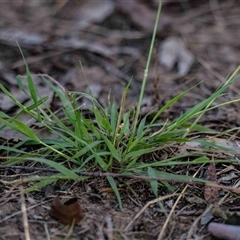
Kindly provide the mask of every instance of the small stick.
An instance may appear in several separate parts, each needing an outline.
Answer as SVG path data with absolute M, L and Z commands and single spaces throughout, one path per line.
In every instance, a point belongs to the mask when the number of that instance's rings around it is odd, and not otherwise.
M 139 211 L 132 220 L 127 226 L 124 230 L 125 231 L 126 231 L 131 227 L 135 220 L 139 218 L 140 216 L 149 206 L 150 205 L 160 201 L 162 201 L 169 198 L 180 195 L 175 193 L 174 194 L 166 195 L 167 196 L 162 196 L 153 200 L 148 202 L 140 211 L 140 213 Z
M 25 200 L 24 191 L 22 186 L 20 186 L 20 190 L 21 202 L 21 207 L 23 220 L 23 224 L 25 236 L 25 240 L 31 240 L 30 235 L 29 229 L 28 218 L 27 213 Z
M 154 177 L 138 175 L 128 174 L 122 174 L 106 172 L 85 172 L 73 170 L 73 172 L 77 173 L 79 176 L 100 177 L 105 177 L 109 176 L 119 178 L 139 179 L 148 181 L 150 180 L 163 181 L 174 182 L 183 183 L 191 185 L 202 185 L 200 186 L 208 185 L 208 186 L 227 190 L 240 194 L 240 189 L 235 187 L 221 185 L 214 183 L 210 181 L 198 179 L 189 180 L 177 179 L 170 177 L 172 176 L 166 177 Z M 1 168 L 10 169 L 22 169 L 36 171 L 47 171 L 55 173 L 60 173 L 57 170 L 48 168 L 38 168 L 22 166 L 0 166 L 0 170 Z M 12 181 L 8 182 L 9 181 L 4 181 L 0 179 L 0 183 L 6 184 L 21 183 L 29 182 L 31 180 L 25 179 L 16 180 Z M 53 176 L 52 178 L 56 179 L 56 180 L 62 176 Z M 39 180 L 42 178 L 40 177 L 37 179 Z M 51 179 L 51 176 L 47 178 Z M 63 176 L 66 178 L 67 180 L 67 176 Z
M 110 216 L 106 216 L 105 220 L 107 227 L 107 232 L 108 240 L 113 240 L 113 227 L 112 220 Z
M 178 203 L 183 196 L 189 186 L 190 185 L 186 185 L 178 197 L 171 210 L 165 222 L 164 221 L 164 225 L 161 228 L 161 230 L 158 236 L 158 240 L 164 239 L 163 236 L 164 238 L 164 234 L 168 224 L 170 221 L 170 219 L 174 212 Z M 195 177 L 199 172 L 201 168 L 200 167 L 196 173 L 195 173 L 193 177 Z

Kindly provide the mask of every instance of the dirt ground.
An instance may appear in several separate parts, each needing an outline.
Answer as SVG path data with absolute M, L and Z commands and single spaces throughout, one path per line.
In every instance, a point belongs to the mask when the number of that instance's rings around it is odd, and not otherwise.
M 12 92 L 24 104 L 28 99 L 23 98 L 15 80 L 18 74 L 25 74 L 25 66 L 16 42 L 20 45 L 32 73 L 48 74 L 61 84 L 70 90 L 88 92 L 88 87 L 103 106 L 107 106 L 107 100 L 110 90 L 112 98 L 120 105 L 121 93 L 128 82 L 132 80 L 127 100 L 127 106 L 136 106 L 139 95 L 150 44 L 157 7 L 157 1 L 133 0 L 125 1 L 117 0 L 93 1 L 75 0 L 38 1 L 3 1 L 0 10 L 0 83 Z M 160 120 L 173 119 L 213 93 L 239 65 L 240 47 L 240 6 L 239 1 L 226 0 L 178 1 L 165 0 L 163 5 L 146 88 L 142 113 L 162 106 L 173 97 L 195 85 L 190 92 L 162 115 Z M 156 198 L 148 184 L 141 180 L 118 179 L 118 184 L 122 189 L 123 212 L 120 211 L 115 195 L 109 190 L 109 186 L 103 178 L 97 180 L 93 178 L 82 182 L 58 182 L 54 185 L 26 194 L 26 206 L 28 210 L 28 220 L 31 239 L 157 239 L 166 221 L 166 217 L 157 203 L 150 204 L 137 219 L 133 219 L 146 204 Z M 19 186 L 11 186 L 0 184 L 0 239 L 26 239 L 24 232 L 19 191 Z M 188 188 L 186 195 L 178 204 L 172 217 L 168 222 L 163 239 L 187 239 L 188 234 L 195 221 L 205 210 L 204 203 L 190 202 L 190 197 L 202 197 L 203 191 L 200 185 Z M 78 198 L 84 213 L 84 219 L 72 229 L 60 223 L 49 215 L 52 200 L 57 194 L 66 200 L 74 196 Z M 240 126 L 239 102 L 206 114 L 201 123 L 218 131 Z M 23 169 L 0 169 L 0 178 L 8 181 L 34 173 Z M 206 225 L 200 223 L 195 226 L 190 239 L 213 239 L 206 229 Z M 217 103 L 239 97 L 240 82 L 236 81 Z M 160 196 L 166 196 L 164 203 L 170 211 L 177 198 L 162 185 L 159 190 Z M 16 107 L 0 93 L 0 110 L 12 115 L 16 111 Z M 49 96 L 51 102 L 53 98 L 52 93 L 36 78 L 36 84 L 42 93 Z M 2 141 L 17 141 L 22 137 L 3 134 Z M 229 198 L 226 204 L 239 204 L 239 198 Z M 192 166 L 187 170 L 192 173 L 198 170 L 199 166 Z M 179 189 L 183 189 L 185 184 L 179 184 Z M 182 167 L 174 171 L 183 172 Z M 35 169 L 34 174 L 42 174 Z M 131 191 L 125 185 L 131 186 Z

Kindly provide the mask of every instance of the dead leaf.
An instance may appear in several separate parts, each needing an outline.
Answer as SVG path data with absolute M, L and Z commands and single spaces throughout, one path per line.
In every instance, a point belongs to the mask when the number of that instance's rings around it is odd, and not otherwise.
M 81 4 L 78 12 L 74 17 L 76 24 L 70 31 L 67 35 L 72 37 L 76 37 L 79 33 L 79 31 L 81 31 L 89 27 L 94 23 L 99 23 L 103 21 L 112 14 L 113 14 L 115 8 L 115 4 L 114 1 L 106 0 L 104 1 L 85 1 Z
M 44 97 L 48 96 L 48 98 L 46 102 L 45 100 L 44 106 L 49 106 L 50 102 L 51 103 L 53 95 L 53 91 L 46 85 L 41 77 L 32 74 L 32 79 L 35 85 L 38 95 L 39 99 Z M 15 106 L 16 106 L 15 101 L 14 103 L 10 97 L 9 97 L 4 93 L 0 93 L 0 109 L 6 111 L 12 110 L 10 109 Z M 31 103 L 29 103 L 25 102 L 29 99 L 29 96 L 24 93 L 21 89 L 15 86 L 11 88 L 10 93 L 21 103 L 25 103 L 26 106 Z M 21 77 L 23 86 L 27 89 L 28 87 L 27 77 Z
M 76 38 L 71 38 L 67 39 L 60 39 L 56 41 L 55 45 L 58 47 L 64 48 L 79 49 L 84 49 L 89 51 L 90 52 L 96 53 L 109 58 L 110 58 L 117 53 L 114 50 L 114 49 L 107 47 L 102 44 L 95 42 L 94 44 L 91 42 L 84 40 L 80 40 Z
M 18 132 L 14 130 L 9 127 L 4 127 L 6 128 L 1 129 L 0 134 L 0 139 L 6 140 L 10 141 L 11 140 L 15 142 L 19 141 L 20 140 L 25 140 L 27 137 L 19 132 Z
M 109 94 L 109 89 L 111 85 L 111 96 L 109 97 L 114 97 L 114 100 L 117 102 L 121 101 L 121 95 L 120 93 L 124 90 L 124 86 L 118 78 L 114 77 L 107 73 L 102 67 L 96 66 L 84 66 L 84 72 L 80 69 L 75 70 L 71 70 L 61 81 L 67 82 L 71 87 L 75 91 L 86 92 L 89 88 L 93 91 L 93 95 L 103 106 L 107 107 Z M 88 101 L 84 98 L 82 104 L 86 103 L 87 106 L 91 106 Z M 99 84 L 99 79 L 101 79 L 101 84 Z M 111 67 L 111 71 L 113 70 Z M 85 108 L 85 106 L 82 107 Z
M 123 13 L 129 16 L 132 22 L 143 30 L 148 33 L 152 33 L 154 26 L 156 18 L 155 19 L 156 14 L 156 10 L 154 11 L 147 7 L 147 5 L 141 3 L 137 0 L 133 0 L 126 2 L 121 0 L 117 0 L 117 8 Z M 160 22 L 159 20 L 158 29 L 158 33 L 162 33 L 165 28 L 169 25 L 171 21 L 170 17 L 167 16 L 162 13 L 161 12 Z
M 37 108 L 42 108 L 49 107 L 52 101 L 54 92 L 46 85 L 41 77 L 32 74 L 32 79 L 35 85 L 39 99 L 47 97 L 46 101 L 41 105 Z M 19 102 L 25 106 L 30 106 L 32 103 L 32 101 L 27 94 L 26 94 L 19 88 L 15 86 L 11 86 L 10 92 Z M 0 131 L 0 138 L 17 141 L 19 140 L 23 140 L 27 138 L 26 136 L 8 127 L 6 127 Z M 16 105 L 14 101 L 4 93 L 0 91 L 0 110 L 7 112 L 8 111 L 12 111 Z M 36 120 L 26 113 L 21 113 L 17 118 L 17 120 L 22 122 L 27 126 L 31 127 L 36 124 Z M 50 131 L 45 131 L 44 135 L 42 130 L 36 129 L 38 130 L 34 132 L 40 137 L 50 137 L 48 136 L 54 137 Z M 27 89 L 28 88 L 27 77 L 21 77 L 23 86 Z M 17 114 L 21 112 L 21 108 L 16 108 L 18 109 L 13 114 Z M 7 115 L 5 119 L 8 119 Z M 55 137 L 56 139 L 56 134 Z
M 9 96 L 8 97 L 5 93 L 1 92 L 0 95 L 0 109 L 4 111 L 9 111 L 12 107 L 16 106 L 16 105 Z M 20 103 L 25 102 L 28 98 L 28 96 L 22 91 L 18 88 L 16 87 L 12 87 L 10 91 L 10 92 Z
M 238 177 L 233 171 L 230 171 L 229 173 L 222 177 L 219 181 L 220 182 L 229 181 L 235 178 L 239 178 Z
M 201 226 L 204 226 L 208 224 L 214 217 L 211 211 L 207 211 L 201 218 L 200 222 Z
M 44 44 L 47 40 L 47 36 L 31 32 L 28 32 L 17 29 L 5 29 L 7 30 L 2 30 L 0 34 L 0 40 L 14 45 L 15 47 L 16 45 L 16 40 L 20 46 L 23 47 L 32 47 Z
M 219 218 L 223 218 L 221 219 L 227 220 L 227 219 L 229 215 L 229 211 L 225 208 L 216 203 L 215 205 L 214 203 L 211 211 L 213 216 Z
M 240 154 L 240 142 L 238 141 L 234 141 L 234 142 L 229 138 L 230 139 L 217 138 L 213 138 L 208 142 L 212 142 L 218 146 L 228 149 L 229 151 L 233 151 L 236 154 Z M 227 153 L 226 153 L 227 155 L 229 154 Z
M 112 188 L 103 188 L 99 190 L 99 192 L 100 194 L 105 193 L 107 193 L 114 192 Z M 124 189 L 122 188 L 118 188 L 118 191 L 124 191 Z
M 207 147 L 216 148 L 214 149 L 221 150 L 218 152 L 222 152 L 226 155 L 231 157 L 235 157 L 236 154 L 240 154 L 240 142 L 236 140 L 232 141 L 229 137 L 229 139 L 217 138 L 215 138 L 199 139 L 201 138 L 184 143 L 181 147 L 182 153 L 184 153 L 188 151 L 189 150 L 201 150 Z
M 16 79 L 14 72 L 9 69 L 1 62 L 0 63 L 0 78 L 9 85 L 10 84 L 14 86 L 18 85 L 17 84 Z
M 204 194 L 205 200 L 209 203 L 217 203 L 219 200 L 219 188 L 213 187 L 206 184 L 204 190 Z M 215 165 L 214 163 L 211 163 L 208 168 L 208 169 L 206 173 L 206 180 L 217 183 L 217 177 Z
M 80 205 L 77 198 L 74 198 L 70 199 L 64 203 L 61 202 L 58 196 L 56 196 L 53 201 L 51 205 L 51 210 L 50 215 L 65 224 L 70 225 L 74 222 L 74 223 L 78 223 L 79 222 L 83 219 L 84 215 L 83 213 Z
M 194 204 L 200 205 L 205 204 L 207 203 L 204 201 L 205 200 L 201 198 L 196 196 L 192 196 L 194 197 L 187 197 L 186 199 L 189 203 Z
M 77 26 L 81 28 L 76 29 L 78 30 L 82 29 L 81 25 L 87 24 L 88 27 L 90 25 L 88 24 L 96 23 L 100 23 L 103 21 L 112 14 L 113 14 L 115 7 L 115 2 L 110 0 L 107 0 L 103 1 L 86 1 L 82 3 L 78 13 L 75 17 L 78 21 Z
M 213 218 L 220 218 L 226 220 L 227 220 L 228 216 L 230 215 L 229 211 L 225 208 L 219 205 L 218 203 L 214 203 L 204 215 L 202 215 L 201 220 L 201 226 L 207 225 Z
M 96 84 L 90 84 L 85 90 L 85 92 L 89 94 L 95 98 L 97 99 L 98 98 L 103 87 L 101 84 L 94 83 Z
M 161 65 L 165 66 L 168 70 L 172 70 L 174 67 L 177 62 L 177 73 L 179 77 L 186 75 L 189 71 L 191 67 L 194 62 L 194 56 L 184 45 L 178 38 L 173 37 L 169 37 L 161 44 L 159 54 L 159 61 Z

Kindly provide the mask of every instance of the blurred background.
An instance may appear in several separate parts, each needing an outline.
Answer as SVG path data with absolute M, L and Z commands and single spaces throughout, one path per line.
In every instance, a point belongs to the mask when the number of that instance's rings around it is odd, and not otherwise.
M 16 42 L 20 45 L 27 62 L 32 73 L 49 75 L 69 90 L 88 92 L 88 87 L 103 106 L 107 106 L 107 99 L 109 92 L 116 103 L 120 104 L 121 94 L 127 83 L 132 80 L 131 86 L 128 94 L 128 106 L 136 106 L 149 50 L 158 4 L 158 0 L 100 0 L 96 1 L 78 0 L 55 0 L 50 1 L 32 0 L 1 1 L 0 16 L 0 82 L 22 102 L 26 101 L 17 85 L 16 74 L 25 75 L 25 65 Z M 212 94 L 220 84 L 224 82 L 227 76 L 234 71 L 239 64 L 240 48 L 240 8 L 239 1 L 227 0 L 164 0 L 157 33 L 143 105 L 143 112 L 160 107 L 172 98 L 183 91 L 197 84 L 200 84 L 189 92 L 185 98 L 176 103 L 174 107 L 165 113 L 162 117 L 174 118 L 194 105 Z M 227 122 L 236 125 L 240 124 L 238 104 L 208 114 L 203 121 L 213 121 Z M 14 105 L 0 92 L 0 106 L 1 110 L 9 113 L 14 111 Z M 227 99 L 239 97 L 240 83 L 236 82 L 228 91 Z M 45 87 L 42 81 L 36 78 L 36 84 L 40 94 L 48 95 L 51 101 L 52 96 L 49 89 Z

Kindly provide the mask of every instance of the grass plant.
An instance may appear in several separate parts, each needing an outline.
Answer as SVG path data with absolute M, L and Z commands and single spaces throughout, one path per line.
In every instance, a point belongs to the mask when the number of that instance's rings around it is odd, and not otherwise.
M 32 176 L 24 178 L 24 181 L 35 181 L 36 183 L 25 191 L 31 191 L 52 183 L 59 179 L 80 181 L 86 179 L 86 176 L 79 176 L 78 172 L 104 172 L 153 177 L 149 181 L 155 195 L 157 196 L 159 182 L 154 178 L 163 176 L 166 178 L 193 181 L 197 178 L 183 175 L 174 175 L 168 170 L 177 165 L 203 164 L 212 161 L 204 153 L 204 149 L 158 161 L 150 162 L 142 161 L 143 157 L 175 145 L 189 141 L 189 134 L 195 132 L 200 133 L 212 130 L 198 124 L 203 115 L 207 112 L 223 105 L 229 104 L 234 101 L 226 102 L 220 105 L 212 106 L 216 99 L 223 95 L 225 90 L 235 81 L 239 78 L 238 74 L 240 67 L 210 96 L 188 110 L 173 121 L 159 122 L 161 114 L 186 95 L 191 89 L 186 90 L 169 101 L 153 115 L 150 121 L 148 120 L 150 113 L 145 116 L 140 116 L 141 107 L 157 29 L 161 8 L 161 0 L 160 2 L 145 72 L 137 108 L 125 111 L 125 102 L 130 84 L 124 90 L 120 107 L 110 101 L 106 110 L 91 94 L 76 92 L 69 92 L 50 77 L 42 75 L 42 79 L 54 92 L 62 102 L 61 116 L 45 104 L 47 97 L 39 98 L 32 75 L 26 62 L 26 70 L 28 89 L 24 89 L 23 78 L 18 75 L 17 79 L 19 86 L 32 101 L 29 106 L 25 106 L 16 99 L 4 86 L 0 84 L 0 88 L 16 105 L 20 110 L 14 117 L 0 111 L 0 131 L 8 127 L 26 136 L 26 139 L 9 146 L 5 145 L 0 146 L 2 156 L 7 156 L 7 160 L 3 161 L 1 165 L 10 166 L 27 162 L 40 163 L 58 171 L 51 176 Z M 25 123 L 17 119 L 23 114 L 28 114 L 39 125 L 53 134 L 56 138 L 41 138 L 36 131 Z M 122 208 L 121 197 L 113 176 L 109 175 L 107 179 L 118 200 L 120 208 Z M 83 110 L 83 106 L 79 106 L 78 98 L 83 97 L 91 101 L 92 105 L 87 108 L 89 112 L 86 116 Z M 174 187 L 164 180 L 163 184 L 171 191 L 174 191 Z M 207 143 L 209 147 L 216 149 L 215 144 Z M 159 171 L 160 167 L 164 167 L 167 171 Z

